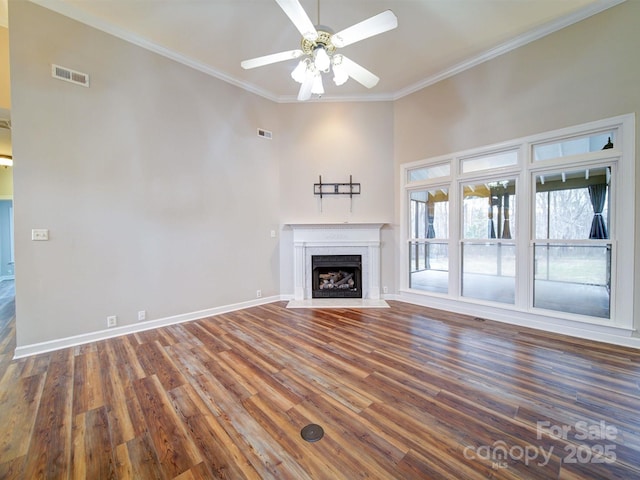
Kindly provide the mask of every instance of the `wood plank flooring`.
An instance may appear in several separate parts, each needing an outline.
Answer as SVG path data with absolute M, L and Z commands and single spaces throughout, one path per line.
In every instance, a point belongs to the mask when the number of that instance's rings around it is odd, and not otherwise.
M 574 339 L 395 302 L 390 309 L 289 310 L 280 302 L 200 320 L 13 361 L 15 325 L 11 318 L 0 323 L 0 478 L 7 479 L 332 479 L 627 479 L 640 477 L 640 351 Z M 309 423 L 322 425 L 325 435 L 312 444 L 301 439 L 300 430 Z

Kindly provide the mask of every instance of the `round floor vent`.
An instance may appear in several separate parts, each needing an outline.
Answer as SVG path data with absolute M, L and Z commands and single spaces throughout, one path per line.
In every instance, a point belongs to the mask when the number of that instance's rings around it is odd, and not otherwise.
M 316 424 L 310 424 L 301 429 L 301 435 L 303 439 L 309 442 L 315 442 L 319 440 L 323 437 L 324 433 L 322 427 Z

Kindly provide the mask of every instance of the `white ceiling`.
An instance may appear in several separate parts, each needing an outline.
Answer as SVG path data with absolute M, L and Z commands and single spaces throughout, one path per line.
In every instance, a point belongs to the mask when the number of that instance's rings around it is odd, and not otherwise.
M 624 0 L 319 0 L 320 23 L 338 31 L 390 8 L 399 19 L 397 29 L 346 47 L 341 52 L 380 77 L 379 85 L 369 90 L 352 80 L 338 88 L 328 79 L 324 81 L 326 93 L 322 100 L 390 100 L 399 98 L 443 78 L 567 26 L 619 3 Z M 274 0 L 31 0 L 36 3 L 179 61 L 275 101 L 284 102 L 295 101 L 299 86 L 289 75 L 298 61 L 293 60 L 245 71 L 240 66 L 241 60 L 299 48 L 301 36 Z M 318 23 L 318 0 L 299 0 L 314 24 Z

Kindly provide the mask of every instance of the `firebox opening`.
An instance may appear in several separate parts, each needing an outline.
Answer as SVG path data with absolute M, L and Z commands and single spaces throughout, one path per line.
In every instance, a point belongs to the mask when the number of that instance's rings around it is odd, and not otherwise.
M 313 255 L 311 259 L 312 261 L 312 298 L 362 298 L 362 260 L 361 255 Z

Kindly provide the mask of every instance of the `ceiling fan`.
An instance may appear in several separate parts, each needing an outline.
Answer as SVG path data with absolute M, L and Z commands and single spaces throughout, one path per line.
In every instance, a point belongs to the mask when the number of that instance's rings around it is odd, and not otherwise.
M 314 26 L 298 0 L 275 0 L 302 35 L 301 48 L 254 58 L 241 62 L 242 69 L 250 69 L 279 62 L 303 57 L 291 74 L 292 78 L 301 84 L 297 99 L 301 102 L 310 99 L 313 94 L 322 95 L 324 91 L 321 74 L 333 71 L 335 84 L 339 86 L 351 78 L 368 88 L 374 87 L 379 81 L 378 77 L 363 67 L 341 54 L 336 53 L 336 50 L 359 41 L 388 31 L 398 27 L 397 18 L 390 9 L 336 33 L 327 27 L 320 25 Z

